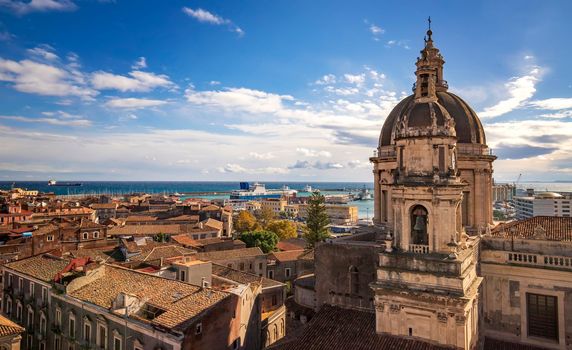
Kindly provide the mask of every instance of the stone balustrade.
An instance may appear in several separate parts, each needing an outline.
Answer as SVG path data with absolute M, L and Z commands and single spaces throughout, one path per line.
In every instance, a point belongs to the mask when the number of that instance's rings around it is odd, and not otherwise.
M 409 246 L 409 252 L 419 254 L 428 254 L 429 252 L 429 245 L 411 244 Z
M 559 256 L 528 253 L 496 251 L 492 255 L 487 253 L 483 254 L 483 261 L 492 261 L 513 264 L 531 265 L 531 266 L 560 268 L 572 270 L 572 257 Z

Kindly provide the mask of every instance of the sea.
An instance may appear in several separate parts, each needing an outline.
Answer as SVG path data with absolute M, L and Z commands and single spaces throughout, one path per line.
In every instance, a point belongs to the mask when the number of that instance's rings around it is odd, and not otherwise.
M 48 186 L 47 182 L 35 181 L 0 181 L 0 189 L 6 190 L 12 187 L 16 187 L 43 192 L 52 192 L 58 195 L 67 195 L 71 196 L 82 195 L 117 195 L 135 193 L 164 194 L 172 194 L 209 193 L 204 195 L 196 195 L 182 196 L 182 198 L 189 197 L 210 199 L 229 198 L 228 192 L 239 189 L 239 182 L 203 182 L 181 181 L 59 181 L 73 183 L 80 182 L 82 186 Z M 364 188 L 373 191 L 373 182 L 264 182 L 267 189 L 280 189 L 285 186 L 301 191 L 308 185 L 314 189 L 318 189 L 324 194 L 329 195 L 355 193 Z M 373 200 L 364 200 L 362 201 L 352 201 L 348 205 L 358 206 L 359 217 L 365 219 L 371 219 L 373 214 Z M 307 192 L 299 192 L 297 196 L 306 196 L 311 194 Z
M 166 194 L 208 193 L 208 195 L 195 195 L 182 197 L 196 197 L 209 199 L 222 198 L 229 198 L 229 194 L 216 192 L 229 192 L 239 188 L 239 182 L 213 182 L 173 181 L 64 181 L 68 182 L 81 182 L 82 186 L 67 187 L 61 186 L 48 186 L 47 182 L 35 181 L 0 181 L 0 189 L 9 189 L 13 186 L 33 190 L 38 190 L 42 192 L 53 192 L 58 195 L 100 195 L 104 194 L 115 195 L 135 193 Z M 350 192 L 355 193 L 365 187 L 371 192 L 373 191 L 373 182 L 264 182 L 267 189 L 279 189 L 285 186 L 301 191 L 308 185 L 314 189 L 318 189 L 324 194 L 346 194 Z M 562 181 L 558 182 L 538 182 L 518 183 L 517 195 L 523 194 L 525 189 L 531 188 L 537 191 L 572 192 L 572 181 L 568 182 Z M 358 206 L 359 217 L 363 219 L 371 219 L 373 214 L 373 200 L 364 200 L 362 201 L 352 201 L 348 205 Z M 299 192 L 298 196 L 308 196 L 308 192 Z

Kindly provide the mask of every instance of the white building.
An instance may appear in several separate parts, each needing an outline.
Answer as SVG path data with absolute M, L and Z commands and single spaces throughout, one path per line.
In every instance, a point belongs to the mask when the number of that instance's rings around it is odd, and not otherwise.
M 516 218 L 520 220 L 537 216 L 548 216 L 571 217 L 570 204 L 572 200 L 570 196 L 566 196 L 555 192 L 544 192 L 536 194 L 533 196 L 525 196 L 513 197 L 516 211 Z

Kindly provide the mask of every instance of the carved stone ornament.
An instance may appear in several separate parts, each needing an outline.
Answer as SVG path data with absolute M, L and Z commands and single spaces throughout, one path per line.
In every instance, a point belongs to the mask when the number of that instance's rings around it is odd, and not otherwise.
M 390 312 L 393 313 L 399 313 L 401 309 L 399 305 L 397 304 L 391 304 L 390 307 Z
M 456 323 L 460 325 L 465 323 L 466 321 L 466 316 L 464 315 L 458 315 L 455 317 Z
M 533 239 L 543 240 L 547 240 L 546 230 L 540 225 L 537 225 L 534 229 Z
M 381 312 L 385 311 L 384 310 L 384 304 L 382 303 L 378 304 L 376 304 L 375 307 L 376 311 Z
M 443 312 L 438 312 L 437 314 L 437 318 L 439 322 L 441 322 L 446 323 L 448 319 L 447 314 Z

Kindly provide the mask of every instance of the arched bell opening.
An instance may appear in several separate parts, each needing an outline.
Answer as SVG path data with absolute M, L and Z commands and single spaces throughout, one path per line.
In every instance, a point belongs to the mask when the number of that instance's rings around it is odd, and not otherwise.
M 418 205 L 412 208 L 411 215 L 411 238 L 412 244 L 421 245 L 429 245 L 428 230 L 428 212 L 426 208 L 420 205 Z

